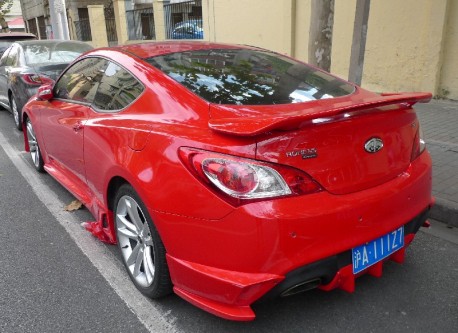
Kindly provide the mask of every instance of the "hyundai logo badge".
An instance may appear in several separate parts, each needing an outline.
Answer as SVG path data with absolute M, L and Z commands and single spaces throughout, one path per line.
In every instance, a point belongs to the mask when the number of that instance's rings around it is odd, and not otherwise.
M 383 141 L 379 138 L 374 137 L 374 138 L 369 139 L 365 144 L 364 147 L 367 152 L 371 153 L 375 153 L 382 149 L 383 147 Z

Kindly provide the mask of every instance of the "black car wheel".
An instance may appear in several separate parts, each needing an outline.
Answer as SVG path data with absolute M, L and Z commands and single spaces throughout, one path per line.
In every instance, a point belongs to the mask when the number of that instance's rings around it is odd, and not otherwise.
M 18 105 L 14 96 L 11 96 L 10 99 L 10 103 L 11 109 L 13 116 L 16 128 L 21 131 L 22 131 L 22 111 L 18 106 Z
M 115 201 L 115 215 L 116 233 L 118 242 L 118 246 L 121 252 L 123 261 L 131 279 L 139 290 L 145 295 L 151 298 L 159 298 L 172 292 L 172 286 L 167 265 L 164 246 L 148 212 L 145 206 L 138 195 L 130 185 L 125 184 L 120 187 L 117 193 Z
M 38 143 L 30 119 L 27 119 L 26 123 L 27 133 L 28 143 L 29 145 L 30 155 L 35 168 L 37 171 L 42 172 L 44 171 L 44 163 Z

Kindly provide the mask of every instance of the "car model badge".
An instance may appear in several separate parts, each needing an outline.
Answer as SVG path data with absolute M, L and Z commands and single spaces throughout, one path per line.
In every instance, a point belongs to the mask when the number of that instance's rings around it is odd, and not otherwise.
M 365 143 L 364 147 L 367 152 L 371 153 L 375 153 L 379 151 L 383 148 L 383 141 L 379 138 L 375 137 L 370 139 Z
M 318 156 L 317 149 L 315 148 L 309 148 L 307 149 L 300 149 L 286 152 L 286 157 L 294 157 L 301 156 L 303 160 L 304 159 L 316 158 Z

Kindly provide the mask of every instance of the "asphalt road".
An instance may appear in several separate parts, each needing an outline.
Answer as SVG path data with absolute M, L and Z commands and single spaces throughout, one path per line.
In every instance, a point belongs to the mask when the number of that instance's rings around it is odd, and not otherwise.
M 106 245 L 98 241 L 81 227 L 81 223 L 92 219 L 87 210 L 83 209 L 72 213 L 64 211 L 63 207 L 75 199 L 47 174 L 39 174 L 34 171 L 28 155 L 23 150 L 23 134 L 14 129 L 12 117 L 7 111 L 0 111 L 0 332 L 268 332 L 458 332 L 458 231 L 437 223 L 429 230 L 420 232 L 408 251 L 405 264 L 385 263 L 383 276 L 379 279 L 365 275 L 357 280 L 355 293 L 314 291 L 253 306 L 257 316 L 255 322 L 245 323 L 231 322 L 215 317 L 196 308 L 174 295 L 155 301 L 148 300 L 139 294 L 128 279 L 115 246 Z

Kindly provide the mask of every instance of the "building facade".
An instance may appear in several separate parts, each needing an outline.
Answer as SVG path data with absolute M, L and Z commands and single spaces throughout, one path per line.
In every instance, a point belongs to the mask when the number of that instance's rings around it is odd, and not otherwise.
M 7 22 L 7 27 L 6 29 L 2 29 L 0 28 L 2 31 L 0 32 L 5 32 L 9 31 L 14 32 L 18 32 L 25 31 L 25 27 L 24 22 L 22 18 L 22 14 L 20 0 L 13 0 L 12 5 L 9 11 L 4 17 L 6 24 Z
M 247 44 L 266 48 L 307 61 L 309 30 L 311 14 L 311 0 L 134 0 L 72 1 L 66 0 L 68 22 L 71 38 L 89 41 L 96 47 L 148 40 L 163 40 L 173 38 L 184 38 L 203 39 L 209 41 Z M 430 91 L 436 96 L 458 100 L 458 0 L 372 0 L 369 15 L 362 86 L 378 92 L 415 91 Z M 357 0 L 335 1 L 331 73 L 348 79 L 348 74 Z M 22 8 L 28 31 L 36 33 L 42 38 L 49 35 L 49 0 L 22 0 Z

